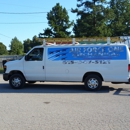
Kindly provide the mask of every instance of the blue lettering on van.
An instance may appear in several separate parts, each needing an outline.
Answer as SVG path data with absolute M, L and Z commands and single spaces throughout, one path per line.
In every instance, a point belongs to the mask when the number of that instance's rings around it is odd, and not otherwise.
M 100 47 L 96 46 L 97 47 L 90 46 L 92 47 L 76 47 L 60 48 L 48 48 L 48 59 L 56 61 L 59 60 L 123 60 L 127 59 L 126 50 L 126 46 L 98 46 Z

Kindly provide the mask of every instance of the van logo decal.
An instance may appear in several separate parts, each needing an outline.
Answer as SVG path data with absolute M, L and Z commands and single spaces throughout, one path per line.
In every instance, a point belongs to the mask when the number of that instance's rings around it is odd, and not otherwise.
M 126 46 L 120 46 L 116 45 L 118 46 L 99 46 L 93 47 L 95 46 L 87 47 L 89 46 L 85 47 L 75 47 L 59 48 L 48 48 L 48 58 L 49 60 L 58 61 L 60 60 L 65 61 L 67 60 L 72 61 L 78 61 L 83 60 L 81 61 L 91 60 L 89 61 L 94 60 L 123 60 L 127 59 L 126 48 Z M 73 65 L 73 62 L 72 63 Z

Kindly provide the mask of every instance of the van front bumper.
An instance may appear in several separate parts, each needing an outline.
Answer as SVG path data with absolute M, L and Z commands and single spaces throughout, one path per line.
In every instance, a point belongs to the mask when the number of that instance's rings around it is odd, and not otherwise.
M 8 73 L 4 73 L 3 75 L 3 79 L 6 81 L 10 80 L 9 79 L 9 74 Z

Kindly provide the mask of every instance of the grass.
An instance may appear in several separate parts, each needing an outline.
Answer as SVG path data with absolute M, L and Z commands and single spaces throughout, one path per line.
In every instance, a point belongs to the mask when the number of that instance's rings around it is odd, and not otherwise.
M 3 73 L 4 72 L 3 68 L 0 68 L 0 73 Z

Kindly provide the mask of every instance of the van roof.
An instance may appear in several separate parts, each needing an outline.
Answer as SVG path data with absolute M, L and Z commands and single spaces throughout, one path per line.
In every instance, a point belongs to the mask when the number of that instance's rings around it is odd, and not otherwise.
M 100 43 L 96 44 L 51 44 L 53 43 L 46 45 L 41 45 L 33 47 L 35 48 L 42 47 L 40 48 L 44 47 L 48 47 L 46 48 L 51 47 L 70 47 L 74 46 L 72 47 L 77 46 L 75 47 L 79 46 L 81 47 L 84 46 L 82 47 L 87 46 L 117 46 L 115 45 L 124 46 L 128 46 L 126 44 L 122 43 L 116 43 L 106 44 L 108 43 L 104 44 Z

